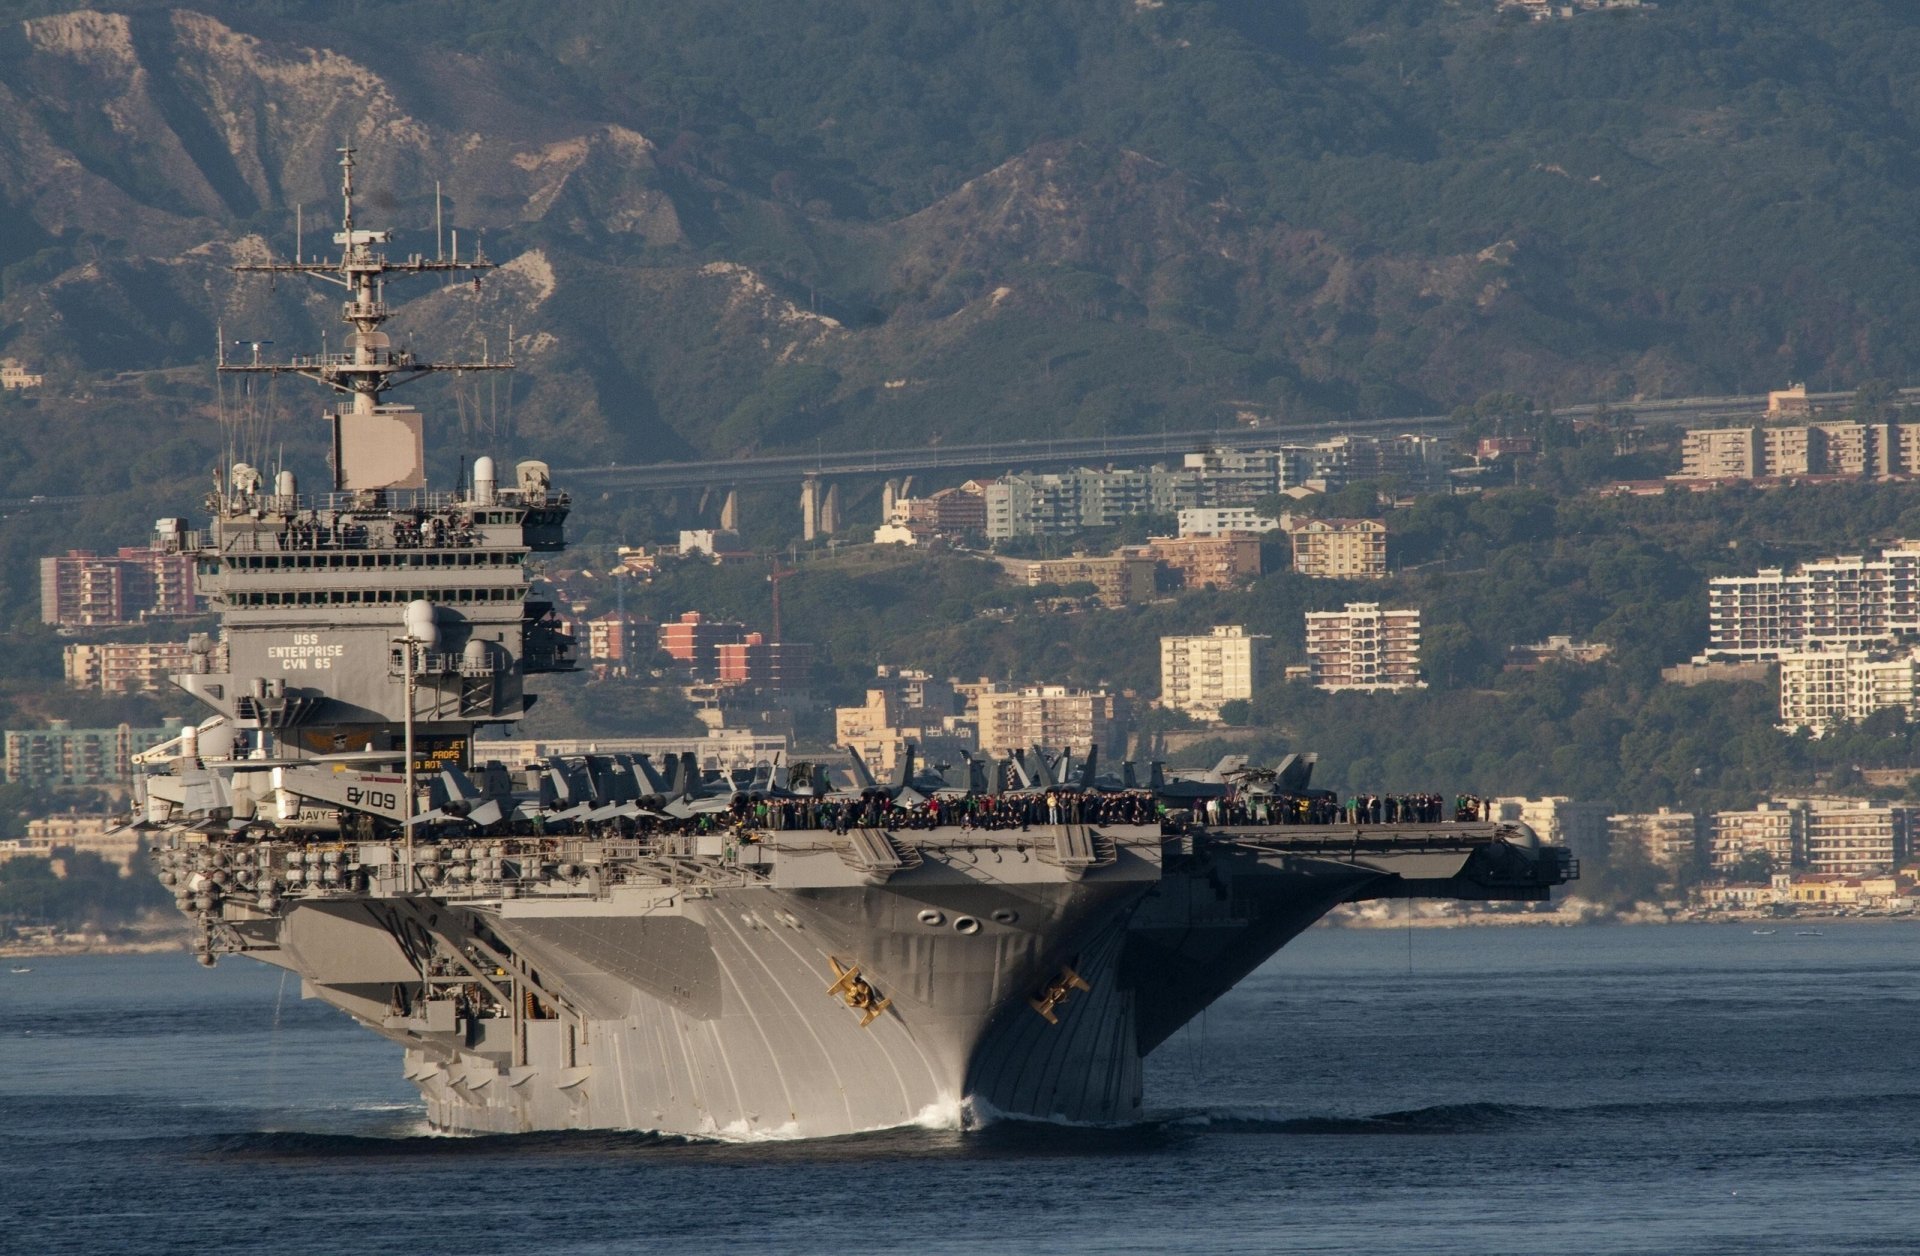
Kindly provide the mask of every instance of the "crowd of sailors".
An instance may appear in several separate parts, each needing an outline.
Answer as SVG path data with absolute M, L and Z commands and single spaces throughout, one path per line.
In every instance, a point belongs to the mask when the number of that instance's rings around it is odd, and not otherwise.
M 276 536 L 281 550 L 365 549 L 373 546 L 374 537 L 368 526 L 355 520 L 336 516 L 323 519 L 318 517 L 293 519 Z M 469 548 L 477 544 L 478 534 L 470 518 L 464 515 L 452 519 L 409 512 L 396 514 L 391 520 L 391 546 L 403 549 L 434 548 Z
M 1438 824 L 1445 821 L 1470 822 L 1493 819 L 1489 800 L 1462 794 L 1450 800 L 1439 794 L 1363 794 L 1344 799 L 1325 790 L 1306 793 L 1233 791 L 1211 798 L 1169 798 L 1143 788 L 1108 792 L 1068 790 L 924 797 L 905 804 L 881 790 L 858 797 L 814 797 L 737 793 L 726 806 L 681 818 L 644 811 L 639 818 L 606 822 L 608 831 L 626 834 L 738 831 L 824 831 L 843 834 L 854 827 L 904 831 L 955 827 L 965 830 L 1005 831 L 1057 825 L 1139 826 L 1193 822 L 1222 827 Z

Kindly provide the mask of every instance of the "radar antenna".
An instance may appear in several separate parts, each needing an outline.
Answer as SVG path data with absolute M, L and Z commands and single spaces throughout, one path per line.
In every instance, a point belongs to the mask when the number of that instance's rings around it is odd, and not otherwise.
M 297 356 L 283 362 L 264 362 L 255 344 L 251 362 L 220 362 L 218 371 L 231 374 L 296 375 L 319 383 L 352 400 L 350 405 L 328 415 L 334 426 L 334 490 L 423 487 L 424 475 L 418 415 L 410 409 L 384 405 L 386 392 L 434 372 L 498 371 L 514 369 L 512 359 L 446 362 L 422 361 L 407 349 L 395 349 L 382 327 L 393 314 L 383 297 L 388 278 L 432 273 L 474 272 L 474 281 L 496 265 L 479 253 L 465 261 L 413 254 L 403 260 L 390 260 L 378 246 L 391 243 L 391 231 L 356 228 L 354 213 L 355 148 L 341 147 L 342 224 L 332 241 L 341 249 L 336 257 L 235 265 L 234 272 L 301 276 L 339 285 L 350 294 L 341 311 L 342 321 L 352 327 L 347 352 Z

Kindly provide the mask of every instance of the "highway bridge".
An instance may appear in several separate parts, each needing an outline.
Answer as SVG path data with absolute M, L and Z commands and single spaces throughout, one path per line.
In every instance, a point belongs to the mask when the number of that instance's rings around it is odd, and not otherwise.
M 1343 435 L 1418 433 L 1448 436 L 1458 427 L 1451 415 L 1424 415 L 1270 427 L 1228 427 L 1089 437 L 1036 438 L 959 445 L 775 455 L 740 459 L 567 467 L 555 471 L 556 481 L 575 491 L 614 490 L 639 491 L 796 483 L 810 475 L 825 479 L 888 477 L 943 472 L 979 473 L 1108 462 L 1139 462 L 1217 447 L 1251 449 L 1316 441 Z M 1706 426 L 1732 418 L 1755 418 L 1766 410 L 1765 393 L 1606 403 L 1604 408 L 1637 424 L 1674 423 L 1685 427 Z M 38 496 L 0 500 L 0 513 L 93 501 L 84 496 Z M 1813 405 L 1845 404 L 1855 395 L 1850 391 L 1809 393 Z M 1602 409 L 1602 402 L 1556 408 L 1556 415 L 1588 417 Z M 1920 405 L 1920 388 L 1901 388 L 1902 400 Z
M 1066 437 L 859 451 L 830 451 L 723 460 L 569 467 L 555 470 L 555 479 L 576 491 L 723 488 L 797 482 L 810 475 L 828 479 L 916 475 L 937 472 L 973 473 L 1109 462 L 1137 462 L 1218 447 L 1253 449 L 1323 440 L 1342 435 L 1418 433 L 1446 436 L 1457 430 L 1451 415 L 1425 415 L 1268 427 L 1228 427 L 1089 437 Z M 1606 404 L 1604 408 L 1637 424 L 1672 423 L 1687 427 L 1705 426 L 1733 417 L 1751 418 L 1765 412 L 1766 394 L 1716 396 Z M 1855 395 L 1851 391 L 1808 394 L 1813 405 L 1845 404 Z M 1603 409 L 1599 402 L 1556 409 L 1556 415 L 1587 417 Z M 1901 397 L 1920 402 L 1920 388 L 1901 389 Z

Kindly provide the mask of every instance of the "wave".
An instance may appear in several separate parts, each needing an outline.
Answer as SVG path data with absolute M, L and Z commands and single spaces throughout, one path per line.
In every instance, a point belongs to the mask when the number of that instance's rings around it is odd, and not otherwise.
M 1204 1109 L 1165 1115 L 1161 1119 L 1169 1128 L 1220 1133 L 1288 1134 L 1297 1135 L 1447 1134 L 1488 1131 L 1538 1121 L 1550 1115 L 1550 1109 L 1486 1102 L 1469 1102 L 1366 1115 L 1286 1114 L 1272 1108 Z
M 1319 1135 L 1406 1134 L 1473 1134 L 1548 1125 L 1559 1127 L 1577 1121 L 1666 1120 L 1696 1112 L 1713 1116 L 1870 1113 L 1881 1118 L 1908 1110 L 1920 1117 L 1920 1092 L 1901 1092 L 1839 1096 L 1809 1095 L 1801 1098 L 1701 1099 L 1654 1099 L 1570 1105 L 1547 1105 L 1474 1102 L 1439 1105 L 1364 1115 L 1332 1115 L 1285 1113 L 1273 1108 L 1205 1108 L 1164 1114 L 1157 1118 L 1171 1128 L 1216 1133 Z

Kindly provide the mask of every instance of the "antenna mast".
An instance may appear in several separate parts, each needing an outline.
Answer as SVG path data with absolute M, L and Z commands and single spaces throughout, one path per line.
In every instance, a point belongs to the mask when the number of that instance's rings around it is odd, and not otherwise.
M 404 350 L 394 350 L 381 327 L 392 315 L 384 299 L 384 286 L 389 276 L 488 271 L 495 266 L 481 254 L 468 261 L 437 257 L 429 259 L 415 253 L 402 261 L 390 260 L 377 246 L 391 243 L 391 231 L 356 229 L 354 215 L 355 148 L 340 148 L 342 223 L 332 240 L 341 249 L 337 257 L 309 260 L 299 254 L 290 262 L 235 265 L 235 272 L 299 275 L 338 285 L 349 293 L 340 318 L 354 329 L 348 340 L 351 352 L 292 358 L 285 362 L 220 363 L 218 369 L 225 373 L 292 374 L 316 381 L 351 399 L 350 407 L 330 416 L 335 424 L 334 490 L 370 486 L 353 483 L 346 467 L 353 443 L 386 439 L 369 423 L 389 390 L 433 372 L 512 370 L 513 361 L 425 362 Z

